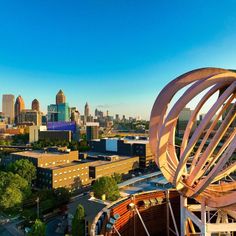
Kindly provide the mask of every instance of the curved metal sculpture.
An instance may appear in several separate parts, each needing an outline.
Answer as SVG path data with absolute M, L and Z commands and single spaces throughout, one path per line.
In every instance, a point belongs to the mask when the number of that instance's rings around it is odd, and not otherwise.
M 155 161 L 168 181 L 172 183 L 181 194 L 186 197 L 191 197 L 200 202 L 204 201 L 207 206 L 217 208 L 224 208 L 236 210 L 236 181 L 224 181 L 224 178 L 236 170 L 236 164 L 231 157 L 235 153 L 236 145 L 236 127 L 232 125 L 236 119 L 236 72 L 217 68 L 204 68 L 192 71 L 182 75 L 171 82 L 160 92 L 154 104 L 151 115 L 150 124 L 150 143 L 152 151 L 155 156 Z M 204 91 L 205 93 L 196 106 L 189 120 L 185 130 L 180 150 L 180 155 L 177 155 L 175 144 L 175 134 L 178 117 L 183 108 L 195 97 Z M 209 109 L 206 115 L 197 127 L 193 131 L 193 126 L 201 109 L 211 96 L 219 92 L 218 99 Z M 178 91 L 187 86 L 187 89 L 168 112 L 168 106 L 174 96 Z M 224 118 L 219 126 L 219 121 L 224 113 Z

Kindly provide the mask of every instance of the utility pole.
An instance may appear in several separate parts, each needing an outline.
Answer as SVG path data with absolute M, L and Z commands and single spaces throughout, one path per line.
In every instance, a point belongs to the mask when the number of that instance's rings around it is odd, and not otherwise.
M 37 217 L 39 220 L 39 198 L 38 196 L 36 200 L 37 206 Z

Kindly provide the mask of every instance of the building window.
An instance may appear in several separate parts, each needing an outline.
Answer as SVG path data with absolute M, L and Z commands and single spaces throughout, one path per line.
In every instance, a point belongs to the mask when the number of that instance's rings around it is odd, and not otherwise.
M 57 181 L 58 180 L 54 180 L 55 184 Z

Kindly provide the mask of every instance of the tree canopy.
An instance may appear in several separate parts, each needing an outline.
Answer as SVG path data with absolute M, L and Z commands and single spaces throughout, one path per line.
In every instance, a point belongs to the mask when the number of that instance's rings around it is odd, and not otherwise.
M 26 199 L 31 193 L 28 183 L 26 180 L 17 174 L 11 173 L 13 172 L 8 172 L 0 171 L 0 180 L 1 178 L 0 185 L 0 208 L 5 209 L 12 208 L 21 205 L 24 199 Z
M 122 175 L 118 173 L 115 172 L 112 176 L 112 177 L 116 182 L 118 184 L 122 182 Z
M 70 193 L 68 189 L 63 187 L 61 187 L 54 190 L 54 192 L 55 200 L 56 198 L 58 205 L 65 204 L 69 202 L 70 198 Z
M 26 159 L 20 159 L 22 160 L 18 160 L 8 165 L 7 170 L 19 175 L 20 176 L 26 180 L 27 180 L 31 186 L 32 180 L 36 179 L 36 168 L 33 164 L 33 163 Z
M 37 219 L 36 220 L 34 224 L 31 229 L 31 231 L 26 235 L 29 236 L 45 236 L 46 234 L 46 227 L 45 222 L 44 224 L 41 220 Z
M 72 236 L 84 236 L 85 234 L 85 213 L 84 208 L 80 203 L 77 207 L 74 217 L 72 221 Z
M 107 199 L 113 201 L 117 200 L 119 197 L 120 196 L 118 186 L 115 180 L 111 177 L 107 176 L 104 176 L 96 180 L 93 186 L 94 196 L 101 199 L 103 194 L 105 194 Z

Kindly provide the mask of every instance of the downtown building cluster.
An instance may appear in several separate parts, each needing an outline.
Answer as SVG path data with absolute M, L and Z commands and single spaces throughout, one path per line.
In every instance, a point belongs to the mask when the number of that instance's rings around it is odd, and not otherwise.
M 123 115 L 121 119 L 118 113 L 114 117 L 109 115 L 108 111 L 104 112 L 97 109 L 96 108 L 94 116 L 91 114 L 89 106 L 87 102 L 84 107 L 84 114 L 81 114 L 76 107 L 70 107 L 62 90 L 60 90 L 56 95 L 55 104 L 51 104 L 47 106 L 47 114 L 44 114 L 40 109 L 40 104 L 38 100 L 34 99 L 31 105 L 31 109 L 25 108 L 25 103 L 22 96 L 19 95 L 15 101 L 15 96 L 11 94 L 4 94 L 2 97 L 2 112 L 0 112 L 0 133 L 3 138 L 3 134 L 10 135 L 29 133 L 30 135 L 29 142 L 31 143 L 39 140 L 40 139 L 58 139 L 60 140 L 65 139 L 68 141 L 75 140 L 79 140 L 80 133 L 87 133 L 87 140 L 97 139 L 100 127 L 106 134 L 112 129 L 114 122 L 123 122 L 123 123 L 135 121 L 135 119 L 131 117 L 127 118 Z
M 112 138 L 99 139 L 99 130 L 110 130 L 114 122 L 130 122 L 133 118 L 126 119 L 123 115 L 121 119 L 117 113 L 114 117 L 109 115 L 109 111 L 103 112 L 96 108 L 94 116 L 91 115 L 88 103 L 85 104 L 83 116 L 75 107 L 70 107 L 62 90 L 56 94 L 55 103 L 48 105 L 46 116 L 40 109 L 40 104 L 38 100 L 34 99 L 31 105 L 31 109 L 26 109 L 23 98 L 19 95 L 15 100 L 14 95 L 3 95 L 2 105 L 3 109 L 1 115 L 1 137 L 11 137 L 20 134 L 29 133 L 29 144 L 39 141 L 59 141 L 68 143 L 73 140 L 80 141 L 80 135 L 85 133 L 87 142 L 90 147 L 90 151 L 86 152 L 73 151 L 65 147 L 47 147 L 40 150 L 26 150 L 22 152 L 11 153 L 8 158 L 5 158 L 1 164 L 6 166 L 11 162 L 21 159 L 27 159 L 33 163 L 37 170 L 37 179 L 35 182 L 35 187 L 53 189 L 51 188 L 65 187 L 74 190 L 89 185 L 98 178 L 104 176 L 110 176 L 115 173 L 123 175 L 130 174 L 141 169 L 144 169 L 153 163 L 153 159 L 147 138 L 138 140 L 138 138 Z

